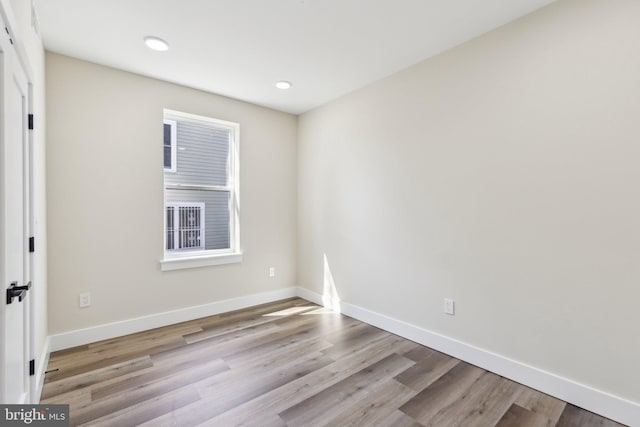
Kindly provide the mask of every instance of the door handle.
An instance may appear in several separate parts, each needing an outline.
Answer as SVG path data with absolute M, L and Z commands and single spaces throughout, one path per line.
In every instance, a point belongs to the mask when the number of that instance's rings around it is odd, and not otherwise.
M 10 287 L 6 291 L 6 303 L 11 304 L 15 298 L 18 298 L 19 302 L 23 302 L 22 301 L 26 295 L 26 292 L 31 288 L 31 282 L 24 286 L 17 286 L 18 282 L 12 282 Z
M 31 281 L 26 284 L 28 285 L 23 286 L 14 286 L 12 283 L 12 287 L 17 290 L 22 290 L 27 291 L 30 289 L 31 285 Z M 17 285 L 17 282 L 13 282 L 16 284 Z

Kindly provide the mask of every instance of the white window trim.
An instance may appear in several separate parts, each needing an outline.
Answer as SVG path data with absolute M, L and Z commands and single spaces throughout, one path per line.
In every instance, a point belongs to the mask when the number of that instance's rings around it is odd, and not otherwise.
M 243 255 L 242 252 L 226 252 L 228 253 L 214 254 L 204 254 L 196 255 L 192 253 L 184 257 L 166 258 L 160 261 L 161 271 L 169 271 L 183 269 L 220 265 L 242 262 Z M 212 251 L 203 251 L 207 253 Z
M 173 120 L 165 119 L 163 121 L 164 124 L 170 125 L 171 129 L 170 139 L 171 149 L 171 164 L 170 168 L 164 167 L 165 172 L 176 172 L 177 168 L 177 140 L 176 136 L 177 132 L 177 122 Z
M 163 258 L 160 262 L 161 271 L 167 271 L 180 269 L 193 268 L 242 262 L 243 254 L 240 245 L 240 229 L 239 212 L 240 208 L 239 189 L 239 147 L 240 131 L 238 123 L 226 121 L 168 109 L 164 109 L 164 117 L 170 116 L 165 121 L 176 123 L 173 128 L 177 128 L 177 122 L 173 118 L 183 121 L 192 121 L 198 123 L 205 122 L 230 129 L 229 166 L 229 186 L 219 188 L 230 192 L 231 200 L 229 207 L 230 248 L 226 249 L 180 252 L 182 251 L 166 251 L 166 212 L 163 210 Z M 172 149 L 177 146 L 177 141 L 172 134 Z M 177 163 L 177 157 L 172 157 L 172 166 Z M 165 195 L 165 210 L 167 205 Z

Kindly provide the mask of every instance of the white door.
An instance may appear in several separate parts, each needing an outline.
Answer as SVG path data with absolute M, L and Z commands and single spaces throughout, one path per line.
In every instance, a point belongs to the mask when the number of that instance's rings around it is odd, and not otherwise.
M 0 317 L 0 379 L 1 383 L 0 398 L 1 403 L 26 403 L 30 401 L 29 392 L 29 346 L 30 342 L 29 309 L 29 292 L 25 289 L 29 281 L 29 255 L 28 251 L 29 217 L 29 153 L 27 117 L 28 111 L 28 86 L 26 77 L 9 36 L 1 25 L 2 32 L 0 43 L 0 275 L 2 294 Z

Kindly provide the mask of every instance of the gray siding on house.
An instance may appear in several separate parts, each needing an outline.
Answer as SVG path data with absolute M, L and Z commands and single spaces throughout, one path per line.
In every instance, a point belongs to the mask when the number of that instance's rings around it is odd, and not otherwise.
M 229 215 L 229 193 L 222 191 L 182 190 L 165 190 L 166 204 L 188 202 L 200 202 L 205 203 L 205 249 L 222 249 L 229 248 L 230 244 Z
M 165 184 L 207 185 L 212 186 L 227 186 L 229 145 L 229 130 L 194 123 L 178 121 L 176 130 L 177 146 L 176 154 L 177 160 L 176 172 L 165 172 Z
M 177 121 L 176 137 L 177 141 L 176 159 L 177 163 L 176 172 L 164 171 L 165 185 L 180 184 L 186 185 L 223 186 L 227 185 L 230 131 L 203 124 L 182 121 L 178 118 L 167 117 Z M 165 189 L 165 200 L 167 204 L 185 202 L 200 202 L 205 203 L 205 250 L 230 248 L 229 211 L 229 193 L 224 191 L 215 191 L 176 189 Z

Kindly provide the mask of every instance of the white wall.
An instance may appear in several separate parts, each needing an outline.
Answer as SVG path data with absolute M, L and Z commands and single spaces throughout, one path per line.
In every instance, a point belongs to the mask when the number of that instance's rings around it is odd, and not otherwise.
M 298 284 L 316 292 L 323 293 L 325 256 L 339 297 L 344 301 L 410 323 L 638 403 L 640 399 L 639 340 L 640 313 L 640 165 L 640 77 L 640 2 L 629 0 L 565 0 L 551 6 L 304 115 L 299 118 L 298 175 Z M 456 317 L 442 314 L 443 297 L 456 299 Z
M 291 115 L 55 54 L 46 53 L 48 129 L 47 177 L 49 210 L 49 328 L 53 334 L 254 294 L 288 288 L 296 283 L 296 117 Z M 243 263 L 175 271 L 161 272 L 159 263 L 163 250 L 163 203 L 162 130 L 163 107 L 240 123 L 240 197 L 241 245 L 244 255 Z M 78 309 L 78 295 L 82 292 L 91 292 L 92 306 Z M 276 278 L 268 278 L 269 266 L 276 266 Z
M 36 360 L 36 371 L 39 375 L 43 373 L 46 353 L 46 341 L 48 333 L 47 318 L 47 224 L 46 191 L 45 100 L 45 76 L 44 51 L 40 35 L 32 25 L 32 17 L 31 2 L 23 0 L 11 0 L 9 4 L 16 21 L 16 45 L 23 49 L 21 53 L 25 55 L 28 65 L 32 87 L 32 112 L 35 117 L 35 128 L 32 132 L 33 144 L 33 211 L 35 226 L 34 232 L 36 245 L 36 250 L 32 256 L 33 269 L 32 286 L 29 295 L 33 302 L 34 315 L 33 333 L 34 331 L 32 353 Z

